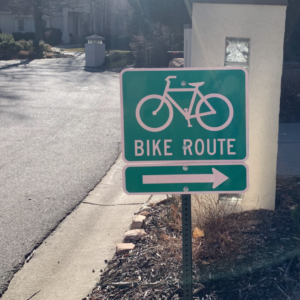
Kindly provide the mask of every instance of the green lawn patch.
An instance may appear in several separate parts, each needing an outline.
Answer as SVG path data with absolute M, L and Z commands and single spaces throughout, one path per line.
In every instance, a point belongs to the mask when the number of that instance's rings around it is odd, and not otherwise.
M 123 68 L 134 63 L 134 59 L 133 55 L 131 51 L 111 50 L 109 51 L 107 51 L 106 59 L 105 61 L 105 65 L 106 69 L 121 68 Z

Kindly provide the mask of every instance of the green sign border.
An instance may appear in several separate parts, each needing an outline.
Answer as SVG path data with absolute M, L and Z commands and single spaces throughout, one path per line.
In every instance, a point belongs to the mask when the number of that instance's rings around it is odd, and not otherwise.
M 158 164 L 170 164 L 170 162 L 175 163 L 185 164 L 190 163 L 206 164 L 207 163 L 211 164 L 228 163 L 235 164 L 239 162 L 243 162 L 247 160 L 249 156 L 249 99 L 248 72 L 244 68 L 238 67 L 223 67 L 221 68 L 195 68 L 173 69 L 169 68 L 155 69 L 126 69 L 122 71 L 120 75 L 121 97 L 121 119 L 122 141 L 122 156 L 124 161 L 128 163 L 132 163 L 141 164 L 145 165 L 149 163 Z M 245 105 L 246 111 L 245 110 L 246 124 L 246 139 L 245 150 L 246 156 L 242 159 L 237 159 L 203 160 L 155 160 L 142 161 L 138 160 L 133 160 L 129 161 L 126 159 L 125 148 L 124 123 L 124 117 L 123 94 L 123 74 L 127 72 L 149 72 L 158 71 L 179 72 L 184 71 L 182 72 L 189 71 L 201 71 L 236 70 L 240 70 L 244 71 L 245 75 L 245 101 L 246 101 Z
M 230 164 L 232 163 L 214 164 L 188 164 L 184 165 L 180 164 L 175 164 L 163 165 L 159 164 L 137 165 L 139 164 L 132 165 L 128 165 L 123 168 L 123 189 L 126 194 L 132 195 L 155 194 L 228 194 L 245 193 L 249 187 L 249 168 L 247 164 L 241 163 Z M 141 190 L 145 185 L 142 181 L 142 175 L 161 175 L 165 176 L 168 168 L 172 168 L 172 172 L 167 175 L 185 175 L 198 174 L 199 172 L 199 167 L 203 167 L 199 174 L 211 175 L 212 173 L 212 169 L 215 168 L 227 177 L 228 174 L 229 178 L 229 181 L 225 181 L 215 188 L 212 187 L 213 182 L 201 183 L 201 187 L 205 190 L 197 190 L 199 183 L 175 183 L 152 184 L 147 191 Z M 187 191 L 183 190 L 184 186 L 189 186 L 193 190 Z M 130 185 L 134 187 L 135 191 L 127 191 L 130 189 Z M 237 189 L 232 189 L 232 185 L 236 185 Z M 176 189 L 181 191 L 175 191 L 174 188 L 176 184 Z M 188 169 L 185 174 L 184 167 Z M 227 172 L 229 167 L 231 174 Z M 241 171 L 241 167 L 243 167 L 242 173 Z M 129 176 L 130 180 L 126 180 Z

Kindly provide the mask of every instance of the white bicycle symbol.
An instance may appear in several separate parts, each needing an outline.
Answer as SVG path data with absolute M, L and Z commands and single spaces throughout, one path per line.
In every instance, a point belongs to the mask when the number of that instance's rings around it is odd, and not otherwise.
M 188 127 L 192 127 L 190 120 L 196 118 L 199 124 L 204 128 L 210 131 L 220 131 L 226 128 L 231 122 L 234 114 L 233 107 L 230 101 L 224 96 L 220 94 L 209 94 L 205 96 L 199 91 L 199 87 L 203 85 L 206 82 L 188 83 L 195 88 L 170 88 L 170 79 L 176 79 L 178 76 L 169 76 L 165 79 L 167 82 L 163 96 L 159 95 L 149 95 L 143 98 L 138 104 L 136 108 L 136 116 L 137 120 L 141 127 L 148 131 L 153 132 L 157 132 L 161 131 L 165 129 L 169 126 L 173 119 L 174 114 L 172 104 L 171 106 L 171 102 L 185 118 L 188 122 Z M 165 103 L 169 110 L 169 116 L 165 124 L 159 127 L 155 128 L 147 126 L 142 120 L 140 114 L 141 108 L 144 103 L 148 101 L 154 99 L 158 99 L 161 101 L 157 109 L 152 112 L 153 116 L 157 114 Z M 217 112 L 207 100 L 211 98 L 218 98 L 222 100 L 227 104 L 229 111 L 229 115 L 227 121 L 223 125 L 216 127 L 212 127 L 207 125 L 202 121 L 201 117 L 211 115 L 215 115 Z M 169 92 L 193 92 L 193 94 L 190 105 L 189 109 L 182 109 L 169 94 Z M 195 101 L 197 94 L 201 98 L 196 107 L 195 113 L 196 114 L 192 115 L 192 111 Z M 200 113 L 200 110 L 203 103 L 205 103 L 209 110 L 208 112 Z

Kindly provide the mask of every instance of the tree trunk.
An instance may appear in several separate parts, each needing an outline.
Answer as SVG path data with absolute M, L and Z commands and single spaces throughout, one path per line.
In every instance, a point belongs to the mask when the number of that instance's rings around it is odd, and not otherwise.
M 107 4 L 107 0 L 103 0 L 103 36 L 106 36 L 108 33 L 107 26 L 108 28 L 107 24 L 108 8 Z
M 99 5 L 99 9 L 98 11 L 100 15 L 99 19 L 100 24 L 100 28 L 99 33 L 101 36 L 104 36 L 104 27 L 105 17 L 105 13 L 104 8 L 105 10 L 104 1 L 102 0 L 100 0 Z
M 39 42 L 42 40 L 43 36 L 44 26 L 43 17 L 42 4 L 42 0 L 34 0 L 34 11 L 35 31 L 35 37 L 34 46 L 37 56 L 41 56 L 43 55 L 42 51 L 44 50 L 40 48 Z

